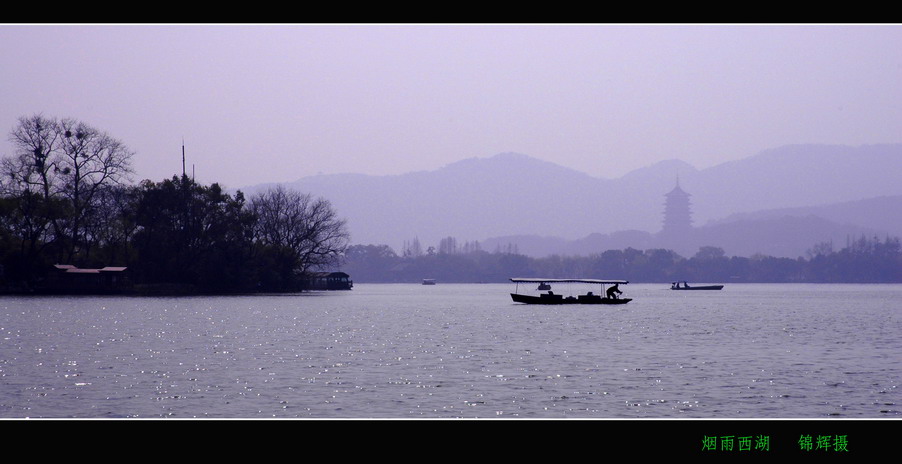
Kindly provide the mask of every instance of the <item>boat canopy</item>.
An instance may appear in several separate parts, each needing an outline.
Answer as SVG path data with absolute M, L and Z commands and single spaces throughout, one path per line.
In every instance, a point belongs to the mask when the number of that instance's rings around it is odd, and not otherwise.
M 539 278 L 510 278 L 510 281 L 517 283 L 579 283 L 602 284 L 626 284 L 629 282 L 625 280 L 612 280 L 590 279 L 571 278 L 569 279 L 557 279 L 551 278 L 547 279 Z

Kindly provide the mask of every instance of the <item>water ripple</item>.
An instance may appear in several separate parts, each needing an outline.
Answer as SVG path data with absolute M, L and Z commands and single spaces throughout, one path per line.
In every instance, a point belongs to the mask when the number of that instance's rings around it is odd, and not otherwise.
M 653 285 L 629 285 L 634 302 L 619 308 L 577 307 L 543 308 L 510 303 L 505 285 L 359 285 L 351 292 L 285 296 L 155 298 L 100 298 L 0 297 L 0 417 L 290 417 L 313 418 L 370 417 L 494 418 L 795 417 L 901 417 L 902 344 L 898 311 L 888 302 L 902 300 L 902 286 L 730 285 L 723 292 L 675 296 Z

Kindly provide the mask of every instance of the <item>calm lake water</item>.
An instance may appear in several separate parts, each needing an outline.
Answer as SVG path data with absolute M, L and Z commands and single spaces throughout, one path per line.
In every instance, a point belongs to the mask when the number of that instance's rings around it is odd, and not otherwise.
M 433 286 L 398 284 L 357 284 L 353 291 L 286 295 L 214 297 L 0 297 L 0 417 L 105 418 L 509 418 L 902 418 L 902 285 L 835 285 L 733 284 L 718 292 L 673 292 L 664 284 L 630 284 L 622 288 L 633 301 L 623 306 L 532 306 L 511 303 L 512 284 L 440 284 Z

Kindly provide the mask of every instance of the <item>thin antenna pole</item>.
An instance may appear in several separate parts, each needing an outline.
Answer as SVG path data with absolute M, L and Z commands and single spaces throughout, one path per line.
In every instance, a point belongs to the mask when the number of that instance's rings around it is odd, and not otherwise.
M 185 149 L 184 140 L 183 138 L 182 145 L 182 154 L 183 174 L 183 178 L 186 174 L 185 153 Z

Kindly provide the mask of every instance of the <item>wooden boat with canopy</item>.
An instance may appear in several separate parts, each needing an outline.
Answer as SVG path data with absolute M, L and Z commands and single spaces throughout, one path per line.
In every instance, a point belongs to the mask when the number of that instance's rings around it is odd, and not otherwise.
M 550 305 L 571 304 L 625 304 L 633 300 L 630 298 L 621 298 L 617 295 L 620 293 L 619 285 L 628 284 L 626 280 L 575 279 L 525 278 L 511 278 L 510 280 L 518 285 L 514 293 L 511 293 L 512 300 L 517 303 Z M 557 294 L 550 288 L 554 284 L 569 284 L 575 283 L 599 285 L 601 290 L 598 295 L 589 290 L 584 294 L 565 296 L 561 294 Z M 521 284 L 538 284 L 537 290 L 542 290 L 547 292 L 534 295 L 520 294 L 519 289 Z

